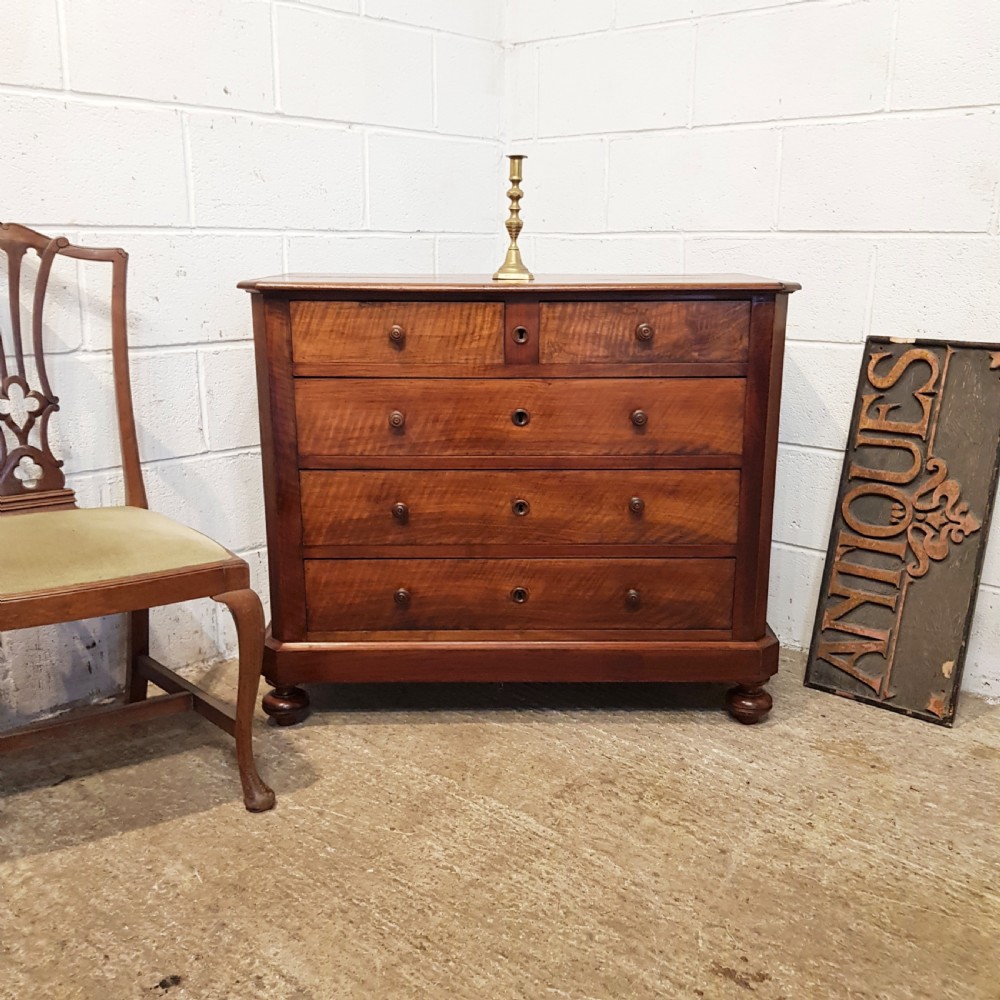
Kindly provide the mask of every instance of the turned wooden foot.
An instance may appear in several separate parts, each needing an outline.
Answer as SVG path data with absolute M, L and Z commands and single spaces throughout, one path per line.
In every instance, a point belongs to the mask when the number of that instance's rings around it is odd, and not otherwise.
M 772 708 L 773 701 L 771 696 L 761 685 L 739 685 L 727 691 L 726 700 L 726 706 L 729 713 L 736 720 L 744 724 L 756 724 L 763 720 Z
M 298 687 L 290 686 L 278 686 L 264 696 L 262 700 L 263 711 L 278 725 L 287 727 L 301 722 L 309 716 L 309 698 L 307 693 Z

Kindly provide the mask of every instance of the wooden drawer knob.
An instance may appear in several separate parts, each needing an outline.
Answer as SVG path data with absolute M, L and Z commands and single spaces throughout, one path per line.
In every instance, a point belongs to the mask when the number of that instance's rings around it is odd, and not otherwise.
M 630 589 L 626 591 L 625 600 L 626 607 L 631 610 L 637 610 L 641 605 L 641 596 L 638 590 L 634 589 Z
M 512 412 L 511 419 L 515 426 L 522 427 L 527 425 L 530 421 L 530 414 L 526 409 L 518 408 Z
M 516 587 L 512 589 L 510 596 L 513 603 L 522 604 L 528 600 L 529 594 L 528 588 L 520 587 Z
M 398 606 L 405 607 L 409 605 L 411 600 L 411 593 L 405 588 L 398 588 L 394 594 L 394 601 Z
M 639 324 L 638 324 L 635 330 L 635 337 L 641 342 L 647 342 L 653 339 L 654 329 L 650 324 L 644 322 Z
M 393 324 L 390 328 L 388 335 L 388 337 L 391 343 L 397 346 L 402 346 L 405 341 L 405 331 L 401 326 Z
M 646 425 L 648 421 L 648 416 L 644 410 L 636 409 L 631 413 L 630 418 L 633 425 L 637 427 L 642 427 Z
M 392 505 L 391 511 L 393 518 L 400 522 L 405 522 L 408 520 L 409 512 L 408 505 L 404 502 L 397 502 Z
M 524 499 L 514 499 L 511 504 L 512 512 L 517 516 L 522 517 L 527 515 L 530 511 L 530 505 L 528 501 Z
M 389 414 L 388 421 L 390 428 L 395 430 L 399 430 L 403 428 L 405 424 L 405 416 L 403 412 L 398 410 L 394 410 Z
M 629 510 L 634 514 L 638 515 L 642 514 L 645 508 L 645 503 L 641 497 L 637 496 L 633 496 L 629 502 Z

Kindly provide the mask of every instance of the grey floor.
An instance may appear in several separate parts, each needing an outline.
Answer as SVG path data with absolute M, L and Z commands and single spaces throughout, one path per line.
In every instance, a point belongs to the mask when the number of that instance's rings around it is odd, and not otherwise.
M 997 1000 L 1000 992 L 1000 708 L 966 697 L 951 731 L 801 688 L 802 658 L 792 657 L 772 684 L 776 708 L 764 726 L 741 728 L 720 711 L 721 689 L 529 686 L 314 689 L 318 710 L 304 726 L 286 731 L 258 724 L 258 760 L 279 798 L 274 813 L 251 816 L 242 809 L 229 741 L 194 715 L 0 757 L 0 997 L 21 1000 L 169 1000 L 381 998 L 532 998 L 684 998 Z M 230 691 L 233 675 L 229 666 L 212 678 L 220 691 Z

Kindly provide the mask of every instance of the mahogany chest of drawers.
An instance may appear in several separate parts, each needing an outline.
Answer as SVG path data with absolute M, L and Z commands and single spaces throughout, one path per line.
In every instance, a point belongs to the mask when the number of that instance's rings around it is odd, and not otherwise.
M 728 710 L 742 722 L 760 721 L 772 704 L 762 685 L 777 668 L 778 646 L 765 618 L 786 303 L 796 284 L 737 275 L 674 278 L 563 278 L 513 285 L 476 278 L 359 278 L 287 275 L 242 283 L 252 294 L 261 421 L 272 617 L 265 653 L 266 711 L 284 725 L 305 717 L 309 703 L 298 683 L 402 681 L 729 681 Z

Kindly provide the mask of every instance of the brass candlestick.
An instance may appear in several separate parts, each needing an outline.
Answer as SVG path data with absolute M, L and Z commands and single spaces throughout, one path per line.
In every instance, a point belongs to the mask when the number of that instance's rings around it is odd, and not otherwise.
M 523 227 L 523 223 L 520 218 L 520 210 L 519 203 L 523 193 L 519 185 L 522 178 L 522 163 L 526 156 L 517 154 L 508 156 L 510 161 L 509 178 L 511 185 L 507 192 L 510 203 L 510 213 L 506 221 L 505 226 L 510 237 L 510 243 L 503 264 L 493 276 L 493 280 L 530 281 L 534 277 L 523 263 L 517 243 L 517 238 Z

